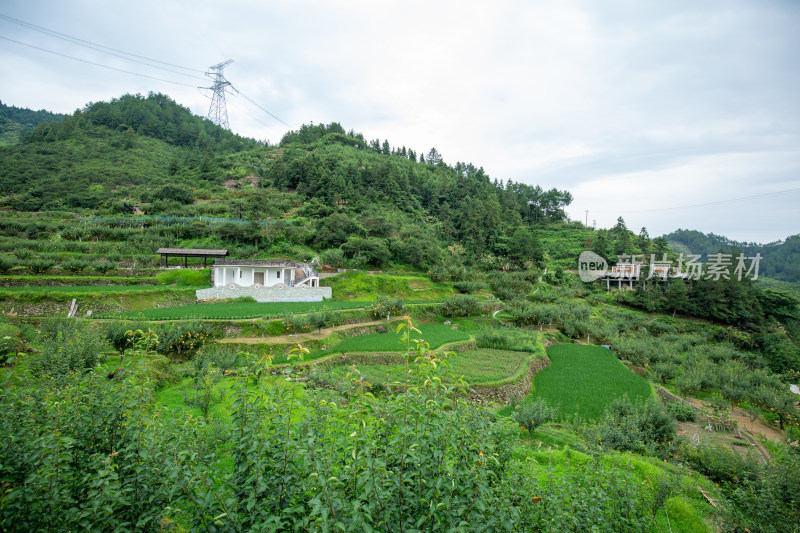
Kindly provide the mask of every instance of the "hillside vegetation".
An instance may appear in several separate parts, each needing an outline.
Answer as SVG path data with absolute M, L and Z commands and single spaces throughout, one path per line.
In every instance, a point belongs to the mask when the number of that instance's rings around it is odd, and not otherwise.
M 688 253 L 701 254 L 705 256 L 719 252 L 731 253 L 736 250 L 749 256 L 761 255 L 760 274 L 777 280 L 800 283 L 800 235 L 793 235 L 788 237 L 783 241 L 764 244 L 738 242 L 712 233 L 707 235 L 695 230 L 686 230 L 680 229 L 664 236 L 676 250 Z
M 9 106 L 0 101 L 0 146 L 5 146 L 12 145 L 17 143 L 28 134 L 32 132 L 38 124 L 43 123 L 61 120 L 66 116 L 43 110 L 34 111 L 26 108 L 20 108 L 13 106 Z
M 800 518 L 800 411 L 788 385 L 800 381 L 800 301 L 778 280 L 769 285 L 746 279 L 647 279 L 632 290 L 607 291 L 604 284 L 582 282 L 574 272 L 577 256 L 587 248 L 613 261 L 618 253 L 678 257 L 667 239 L 629 230 L 621 217 L 612 229 L 595 231 L 565 217 L 569 192 L 492 179 L 472 163 L 447 163 L 435 148 L 423 153 L 346 131 L 339 124 L 307 125 L 286 134 L 277 146 L 233 135 L 196 116 L 164 95 L 150 93 L 90 104 L 63 120 L 40 124 L 17 144 L 0 148 L 0 448 L 0 529 L 11 531 L 580 531 L 796 531 Z M 158 247 L 226 248 L 232 257 L 301 260 L 329 266 L 320 284 L 332 287 L 334 298 L 320 303 L 257 303 L 251 299 L 196 302 L 195 289 L 210 285 L 210 269 L 159 269 Z

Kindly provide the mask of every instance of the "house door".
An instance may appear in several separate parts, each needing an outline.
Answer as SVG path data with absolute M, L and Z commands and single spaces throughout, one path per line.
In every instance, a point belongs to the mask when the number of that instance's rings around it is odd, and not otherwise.
M 254 272 L 254 282 L 255 284 L 259 284 L 264 285 L 264 279 L 265 277 L 264 272 Z

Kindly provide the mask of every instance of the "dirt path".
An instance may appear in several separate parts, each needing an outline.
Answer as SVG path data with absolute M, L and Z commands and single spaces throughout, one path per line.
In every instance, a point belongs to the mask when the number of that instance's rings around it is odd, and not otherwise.
M 740 430 L 745 430 L 754 435 L 763 437 L 774 442 L 784 442 L 784 434 L 779 430 L 764 423 L 760 418 L 753 420 L 748 411 L 738 407 L 733 407 L 730 411 L 730 417 L 736 421 Z M 702 402 L 694 398 L 685 399 L 694 407 L 699 410 L 701 406 L 706 405 Z
M 283 344 L 300 343 L 312 340 L 321 340 L 335 332 L 344 330 L 377 325 L 382 325 L 391 326 L 395 321 L 377 320 L 378 321 L 364 322 L 353 324 L 349 324 L 328 328 L 324 328 L 318 331 L 293 335 L 286 335 L 274 337 L 250 337 L 228 338 L 221 339 L 216 342 L 221 343 L 250 344 Z
M 783 442 L 785 438 L 783 433 L 777 429 L 766 424 L 760 419 L 753 420 L 746 410 L 736 407 L 732 408 L 729 414 L 730 418 L 736 421 L 738 426 L 738 433 L 710 432 L 704 429 L 705 421 L 699 415 L 699 409 L 707 404 L 695 398 L 686 398 L 686 402 L 698 410 L 698 422 L 679 422 L 680 434 L 688 436 L 698 435 L 701 442 L 720 444 L 726 445 L 732 449 L 742 454 L 746 453 L 747 445 L 756 449 L 765 461 L 769 462 L 771 458 L 769 451 L 761 444 L 761 437 L 774 442 Z

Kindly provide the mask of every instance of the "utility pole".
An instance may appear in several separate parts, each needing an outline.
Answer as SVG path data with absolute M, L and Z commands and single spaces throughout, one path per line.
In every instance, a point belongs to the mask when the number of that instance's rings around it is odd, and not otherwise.
M 230 130 L 226 105 L 225 96 L 226 88 L 232 85 L 224 76 L 223 71 L 225 67 L 233 62 L 232 58 L 210 67 L 208 72 L 204 73 L 213 80 L 213 86 L 203 88 L 213 90 L 212 99 L 208 115 L 208 119 L 227 130 Z
M 589 209 L 585 210 L 586 214 L 586 222 L 585 224 L 588 229 L 588 214 L 589 210 L 587 210 Z

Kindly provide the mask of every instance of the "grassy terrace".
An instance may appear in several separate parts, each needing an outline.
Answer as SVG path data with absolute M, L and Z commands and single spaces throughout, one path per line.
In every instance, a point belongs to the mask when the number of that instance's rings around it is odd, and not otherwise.
M 455 376 L 460 376 L 471 385 L 479 385 L 495 383 L 514 376 L 527 362 L 530 355 L 526 352 L 488 349 L 480 349 L 458 353 L 448 359 Z M 371 383 L 402 382 L 405 378 L 405 365 L 398 364 L 392 365 L 357 365 L 358 371 Z M 332 369 L 335 374 L 344 376 L 351 368 L 343 365 Z
M 114 286 L 102 285 L 62 286 L 53 285 L 55 286 L 38 286 L 4 287 L 0 288 L 0 296 L 4 293 L 12 293 L 16 294 L 23 293 L 43 294 L 62 293 L 98 293 L 107 294 L 127 292 L 163 291 L 178 290 L 196 290 L 192 287 L 173 287 L 161 285 L 118 285 Z
M 268 303 L 242 302 L 203 303 L 172 307 L 148 309 L 140 311 L 132 311 L 116 314 L 99 315 L 100 318 L 137 319 L 152 320 L 210 319 L 244 319 L 281 316 L 287 313 L 308 313 L 326 308 L 330 310 L 338 310 L 368 307 L 369 302 L 345 302 L 325 301 L 323 302 L 272 302 Z
M 400 337 L 390 330 L 386 333 L 376 333 L 346 338 L 326 352 L 330 353 L 377 352 L 396 352 L 405 351 L 405 346 L 400 342 Z M 469 340 L 470 335 L 443 324 L 434 323 L 414 326 L 421 331 L 421 335 L 415 334 L 412 338 L 422 338 L 434 349 L 438 348 L 444 344 L 452 342 Z
M 372 301 L 344 301 L 326 300 L 322 302 L 271 302 L 267 303 L 251 302 L 242 302 L 202 303 L 163 308 L 156 308 L 139 311 L 132 311 L 116 314 L 97 315 L 100 318 L 159 320 L 206 319 L 243 319 L 277 317 L 287 314 L 298 314 L 314 312 L 324 308 L 332 311 L 365 308 L 371 307 Z M 405 304 L 412 305 L 416 303 L 432 304 L 438 302 L 426 300 L 416 302 L 412 301 Z M 177 291 L 186 287 L 177 287 Z
M 562 418 L 572 418 L 595 419 L 602 416 L 606 406 L 616 399 L 627 395 L 632 401 L 645 400 L 652 395 L 652 390 L 648 381 L 632 372 L 623 365 L 610 350 L 596 346 L 564 344 L 549 347 L 546 352 L 552 364 L 535 376 L 534 388 L 531 396 L 544 398 L 550 405 L 559 405 Z

